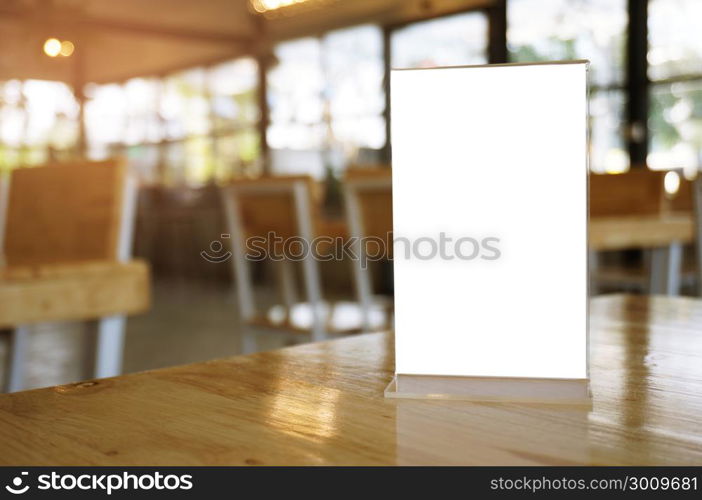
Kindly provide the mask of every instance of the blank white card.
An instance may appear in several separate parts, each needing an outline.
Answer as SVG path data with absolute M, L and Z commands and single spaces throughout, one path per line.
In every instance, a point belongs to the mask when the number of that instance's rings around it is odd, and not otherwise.
M 583 379 L 587 376 L 587 62 L 554 64 L 490 66 L 392 71 L 391 77 L 396 345 L 396 373 L 402 374 L 496 377 L 523 377 Z

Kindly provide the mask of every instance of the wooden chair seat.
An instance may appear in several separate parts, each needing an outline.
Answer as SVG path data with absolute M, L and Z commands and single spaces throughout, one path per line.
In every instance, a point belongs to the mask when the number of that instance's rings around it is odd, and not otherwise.
M 590 211 L 589 232 L 589 242 L 591 253 L 591 292 L 597 293 L 598 286 L 620 286 L 627 290 L 637 289 L 657 293 L 677 294 L 680 285 L 679 268 L 682 258 L 682 245 L 694 241 L 694 226 L 691 214 L 670 210 L 664 187 L 666 172 L 654 171 L 644 168 L 634 168 L 624 174 L 591 174 L 589 206 Z M 627 249 L 643 250 L 650 259 L 650 265 L 641 267 L 637 272 L 615 268 L 599 269 L 597 252 L 623 250 Z
M 146 262 L 139 260 L 125 261 L 93 261 L 77 264 L 8 267 L 0 270 L 0 328 L 11 328 L 16 326 L 53 321 L 75 321 L 92 320 L 105 316 L 141 313 L 150 307 L 150 291 L 149 268 Z

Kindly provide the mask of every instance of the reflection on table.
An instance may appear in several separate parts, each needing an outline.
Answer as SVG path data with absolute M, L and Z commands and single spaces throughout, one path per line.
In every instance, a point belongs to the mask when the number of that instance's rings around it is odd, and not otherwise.
M 702 459 L 702 430 L 694 418 L 702 406 L 702 331 L 702 302 L 693 299 L 620 296 L 594 298 L 591 310 L 591 383 L 593 398 L 592 409 L 563 406 L 477 403 L 427 400 L 384 400 L 383 390 L 394 374 L 392 335 L 379 333 L 107 379 L 0 396 L 1 463 L 126 465 L 165 464 L 199 465 L 252 464 L 482 464 L 542 465 L 607 464 L 699 464 Z

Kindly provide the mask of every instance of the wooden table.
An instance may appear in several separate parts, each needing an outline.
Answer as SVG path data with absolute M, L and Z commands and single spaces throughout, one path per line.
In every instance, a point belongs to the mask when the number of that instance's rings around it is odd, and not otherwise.
M 597 251 L 663 247 L 669 246 L 671 242 L 688 243 L 692 242 L 694 238 L 694 219 L 692 213 L 681 213 L 658 216 L 599 217 L 592 217 L 589 222 L 589 243 L 591 248 Z
M 589 222 L 589 243 L 591 251 L 591 269 L 596 268 L 596 251 L 634 249 L 652 249 L 651 274 L 651 293 L 673 295 L 679 294 L 683 252 L 683 245 L 693 242 L 695 238 L 694 216 L 690 213 L 669 213 L 671 214 L 616 217 L 592 217 Z
M 596 252 L 632 249 L 652 249 L 651 276 L 651 293 L 673 295 L 679 295 L 683 245 L 695 242 L 695 222 L 692 212 L 671 212 L 660 215 L 639 215 L 606 217 L 602 216 L 591 217 L 589 221 L 589 245 L 591 252 L 591 269 L 595 270 L 597 262 Z M 336 238 L 349 238 L 349 232 L 345 221 L 336 219 L 321 219 L 318 225 L 319 234 Z
M 90 465 L 363 464 L 526 464 L 530 465 L 619 464 L 702 464 L 702 301 L 684 298 L 611 296 L 592 300 L 592 408 L 425 400 L 385 400 L 382 394 L 393 373 L 392 337 L 388 334 L 368 334 L 338 340 L 95 381 L 0 396 L 0 463 L 11 465 Z

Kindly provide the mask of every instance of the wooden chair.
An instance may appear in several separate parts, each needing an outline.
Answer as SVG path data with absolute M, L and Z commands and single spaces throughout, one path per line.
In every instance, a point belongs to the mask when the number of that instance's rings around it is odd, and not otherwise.
M 654 171 L 644 168 L 636 168 L 622 174 L 590 174 L 589 204 L 590 218 L 607 218 L 613 221 L 621 221 L 622 232 L 627 230 L 626 221 L 635 218 L 658 217 L 662 216 L 667 203 L 664 186 L 665 171 Z M 662 270 L 679 267 L 679 264 L 669 265 L 669 259 L 679 261 L 682 257 L 682 248 L 671 244 L 671 248 L 643 249 L 649 251 L 644 255 L 648 260 L 649 273 L 641 272 L 644 270 L 627 268 L 620 266 L 600 266 L 601 256 L 595 251 L 590 252 L 591 286 L 593 293 L 601 286 L 623 286 L 628 289 L 635 289 L 647 291 L 662 287 L 656 283 L 669 280 L 669 276 L 662 276 Z
M 319 212 L 319 187 L 309 176 L 277 176 L 252 180 L 241 180 L 222 187 L 221 191 L 229 234 L 222 236 L 229 239 L 231 246 L 231 259 L 242 324 L 242 352 L 249 353 L 258 350 L 257 337 L 259 333 L 273 333 L 297 342 L 302 338 L 318 341 L 331 337 L 365 331 L 360 304 L 349 301 L 328 301 L 324 300 L 318 260 L 309 252 L 297 260 L 285 255 L 283 241 L 302 240 L 312 243 L 315 237 L 344 238 L 334 229 L 334 235 L 319 234 L 319 230 L 329 226 L 321 223 Z M 256 306 L 249 260 L 272 260 L 254 255 L 250 238 L 257 238 L 256 247 L 275 249 L 283 258 L 273 262 L 278 273 L 281 303 L 265 308 Z M 298 301 L 295 265 L 299 263 L 302 269 L 302 285 L 306 301 Z M 281 240 L 275 244 L 275 236 Z M 325 248 L 322 241 L 319 249 Z
M 690 180 L 681 177 L 680 185 L 675 197 L 671 201 L 670 211 L 676 213 L 685 213 L 691 211 L 694 217 L 695 226 L 694 247 L 695 260 L 694 273 L 695 279 L 697 286 L 697 295 L 702 296 L 702 176 L 698 174 L 694 179 Z M 684 272 L 683 277 L 687 277 L 690 273 L 689 268 Z
M 387 252 L 385 257 L 391 258 L 393 246 L 392 237 L 392 181 L 391 168 L 352 168 L 347 171 L 343 185 L 346 214 L 350 235 L 353 239 L 352 249 L 359 258 L 351 263 L 356 285 L 357 297 L 363 312 L 363 325 L 366 330 L 388 327 L 379 321 L 373 321 L 374 312 L 379 319 L 384 313 L 379 313 L 378 308 L 387 309 L 388 305 L 374 299 L 371 273 L 366 263 L 369 253 L 370 238 L 382 243 Z M 365 240 L 369 244 L 362 244 Z
M 136 195 L 136 184 L 127 174 L 126 165 L 116 160 L 110 160 L 18 169 L 13 171 L 0 190 L 0 247 L 2 255 L 0 273 L 0 327 L 12 327 L 10 356 L 5 386 L 9 392 L 22 389 L 27 342 L 31 324 L 62 320 L 88 320 L 95 335 L 94 377 L 118 376 L 121 369 L 126 313 L 143 311 L 148 305 L 148 268 L 143 262 L 130 262 Z
M 248 353 L 257 351 L 256 334 L 260 331 L 295 334 L 308 334 L 314 342 L 327 339 L 324 321 L 321 280 L 318 264 L 309 253 L 302 259 L 303 281 L 307 301 L 304 305 L 311 319 L 307 322 L 296 322 L 294 311 L 297 304 L 296 287 L 292 262 L 286 258 L 277 262 L 280 273 L 284 308 L 260 313 L 255 303 L 247 249 L 247 239 L 257 237 L 263 246 L 274 245 L 276 251 L 283 251 L 282 243 L 275 243 L 271 236 L 283 239 L 298 238 L 311 242 L 316 233 L 316 219 L 315 186 L 311 177 L 303 176 L 282 176 L 252 180 L 240 180 L 221 188 L 222 197 L 231 245 L 233 270 L 242 324 L 242 351 Z M 269 256 L 260 256 L 263 261 Z

